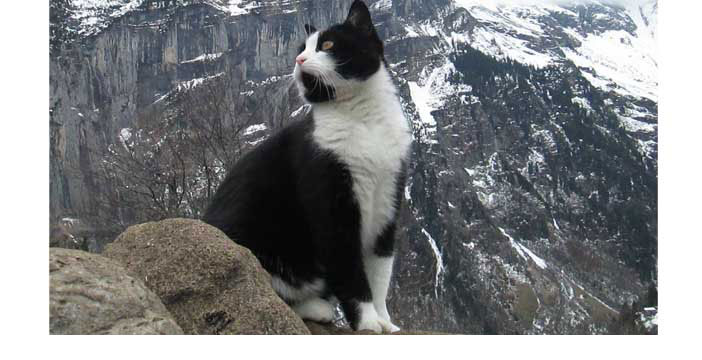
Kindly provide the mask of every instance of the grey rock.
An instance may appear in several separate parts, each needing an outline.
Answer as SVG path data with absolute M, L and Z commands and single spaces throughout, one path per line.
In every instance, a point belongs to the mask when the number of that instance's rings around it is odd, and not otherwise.
M 49 261 L 50 281 L 50 319 L 49 324 L 50 334 L 183 334 L 181 328 L 177 325 L 168 311 L 155 294 L 144 286 L 140 280 L 128 275 L 123 267 L 110 259 L 78 250 L 51 248 Z
M 158 295 L 187 334 L 310 334 L 304 323 L 275 293 L 270 284 L 270 276 L 249 250 L 236 244 L 218 229 L 197 220 L 181 219 L 169 219 L 164 221 L 141 224 L 130 227 L 105 249 L 104 255 L 121 263 Z

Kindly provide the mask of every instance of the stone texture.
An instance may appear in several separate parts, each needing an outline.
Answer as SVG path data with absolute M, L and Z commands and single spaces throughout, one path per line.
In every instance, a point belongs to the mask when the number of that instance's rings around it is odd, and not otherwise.
M 49 261 L 50 281 L 50 334 L 183 334 L 181 328 L 177 325 L 168 311 L 155 294 L 144 286 L 141 281 L 128 275 L 125 269 L 115 262 L 101 256 L 77 250 L 51 248 Z
M 170 219 L 157 222 L 151 222 L 130 227 L 105 249 L 104 255 L 120 262 L 159 296 L 186 334 L 310 334 L 304 323 L 275 293 L 270 284 L 270 276 L 265 272 L 256 258 L 249 250 L 236 244 L 219 230 L 200 221 L 184 219 Z

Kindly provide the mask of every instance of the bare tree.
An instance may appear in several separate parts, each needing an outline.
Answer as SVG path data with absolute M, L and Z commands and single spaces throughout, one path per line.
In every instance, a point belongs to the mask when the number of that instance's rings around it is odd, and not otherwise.
M 123 227 L 133 223 L 157 220 L 172 217 L 200 217 L 227 170 L 246 150 L 245 131 L 251 124 L 253 117 L 242 111 L 244 106 L 238 82 L 224 73 L 214 75 L 182 83 L 168 95 L 164 101 L 141 113 L 132 128 L 122 129 L 116 142 L 108 147 L 98 171 L 98 177 L 104 190 L 100 197 L 101 210 L 93 222 L 118 224 Z

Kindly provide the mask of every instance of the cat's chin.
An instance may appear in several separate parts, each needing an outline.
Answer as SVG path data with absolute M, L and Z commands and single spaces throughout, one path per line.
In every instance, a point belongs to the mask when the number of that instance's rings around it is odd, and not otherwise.
M 326 83 L 318 76 L 302 71 L 298 72 L 296 69 L 296 78 L 297 86 L 306 101 L 310 103 L 320 103 L 335 100 L 337 95 L 337 88 Z
M 321 84 L 321 79 L 318 77 L 314 75 L 307 72 L 301 71 L 300 76 L 300 80 L 302 83 L 305 89 L 310 90 L 314 89 L 317 85 L 318 87 L 320 82 Z

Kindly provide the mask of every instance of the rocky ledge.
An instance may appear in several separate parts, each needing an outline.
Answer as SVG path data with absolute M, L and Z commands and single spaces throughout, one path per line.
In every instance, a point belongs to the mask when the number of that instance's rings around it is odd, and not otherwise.
M 304 322 L 275 293 L 270 284 L 270 276 L 249 250 L 235 243 L 219 230 L 200 221 L 185 219 L 170 219 L 131 226 L 106 248 L 102 256 L 81 251 L 55 248 L 50 248 L 50 334 L 315 334 L 324 335 L 369 334 L 372 332 L 357 332 L 330 324 Z M 399 334 L 436 334 L 431 332 L 402 330 Z

